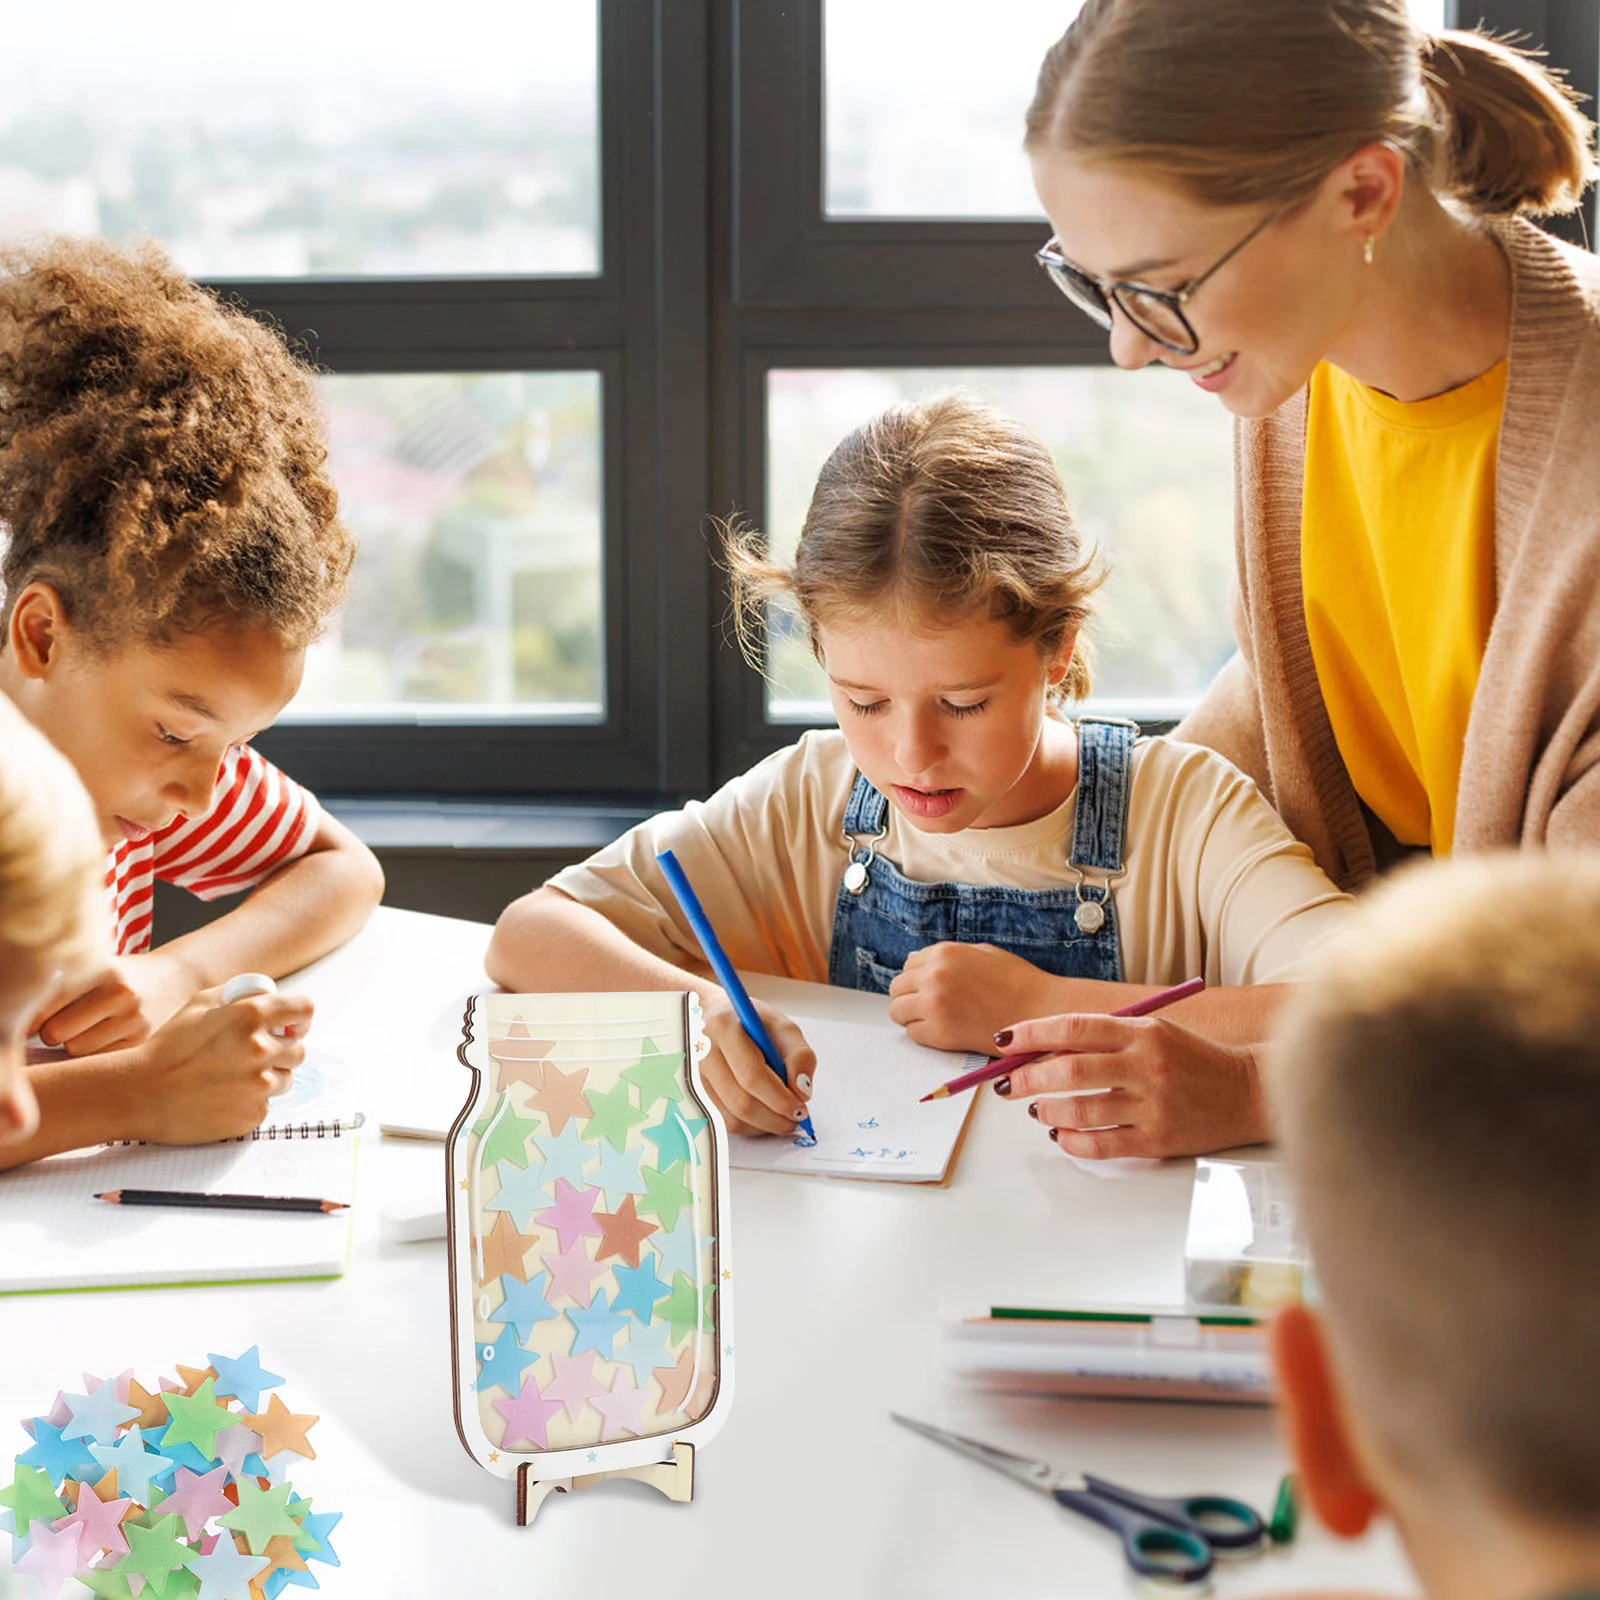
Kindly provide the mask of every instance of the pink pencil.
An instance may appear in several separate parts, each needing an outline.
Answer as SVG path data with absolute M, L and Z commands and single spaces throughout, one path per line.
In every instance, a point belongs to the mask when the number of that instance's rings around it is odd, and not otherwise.
M 966 1089 L 997 1078 L 1047 1055 L 1061 1052 L 1037 1051 L 1001 1057 L 953 1079 L 921 1098 L 922 1102 L 946 1097 Z M 1204 978 L 1198 976 L 1145 997 L 1111 1013 L 1115 1017 L 1136 1017 L 1149 1014 L 1202 991 L 1206 987 Z

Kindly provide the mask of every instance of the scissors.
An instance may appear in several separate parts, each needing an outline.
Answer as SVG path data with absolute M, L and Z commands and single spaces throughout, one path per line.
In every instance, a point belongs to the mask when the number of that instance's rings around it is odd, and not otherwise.
M 891 1412 L 892 1419 L 916 1432 L 1010 1476 L 1014 1481 L 1049 1495 L 1061 1505 L 1094 1520 L 1119 1535 L 1126 1560 L 1137 1575 L 1199 1588 L 1207 1582 L 1216 1550 L 1242 1554 L 1259 1546 L 1267 1535 L 1264 1520 L 1247 1504 L 1228 1497 L 1205 1494 L 1171 1498 L 1148 1496 L 1085 1473 L 1082 1488 L 1069 1486 L 1051 1465 Z

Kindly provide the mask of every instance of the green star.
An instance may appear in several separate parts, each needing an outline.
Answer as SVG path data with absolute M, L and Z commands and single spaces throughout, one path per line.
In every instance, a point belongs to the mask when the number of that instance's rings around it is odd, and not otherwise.
M 682 1092 L 677 1075 L 684 1059 L 682 1052 L 663 1053 L 652 1042 L 648 1042 L 642 1051 L 639 1063 L 623 1071 L 621 1078 L 639 1087 L 641 1109 L 648 1113 L 659 1099 L 681 1100 Z
M 255 1479 L 246 1476 L 238 1480 L 238 1507 L 216 1519 L 220 1526 L 244 1532 L 251 1555 L 263 1555 L 271 1538 L 281 1534 L 297 1540 L 304 1530 L 288 1513 L 287 1502 L 294 1489 L 287 1482 L 262 1491 Z
M 671 1323 L 671 1343 L 675 1345 L 698 1324 L 703 1330 L 710 1331 L 712 1327 L 710 1304 L 715 1289 L 709 1286 L 698 1290 L 686 1275 L 680 1272 L 674 1275 L 673 1293 L 664 1305 L 658 1304 L 656 1314 Z
M 480 1137 L 480 1168 L 487 1171 L 497 1160 L 505 1159 L 523 1167 L 528 1165 L 527 1138 L 538 1130 L 538 1118 L 520 1118 L 506 1095 L 502 1095 L 493 1113 L 473 1125 L 472 1132 Z
M 127 1578 L 110 1569 L 92 1568 L 78 1574 L 79 1581 L 105 1600 L 138 1600 Z
M 181 1520 L 174 1514 L 159 1519 L 152 1528 L 145 1528 L 131 1522 L 124 1522 L 122 1528 L 129 1545 L 129 1552 L 112 1569 L 117 1575 L 138 1573 L 146 1578 L 149 1590 L 159 1597 L 167 1594 L 169 1577 L 176 1568 L 186 1577 L 191 1577 L 183 1563 L 191 1551 L 175 1536 Z M 174 1593 L 182 1593 L 181 1585 Z
M 661 1123 L 644 1128 L 644 1138 L 655 1144 L 658 1152 L 656 1166 L 663 1171 L 678 1160 L 699 1162 L 701 1158 L 695 1147 L 696 1138 L 708 1125 L 706 1118 L 686 1119 L 676 1103 L 669 1103 L 663 1110 Z
M 292 1500 L 287 1507 L 287 1511 L 291 1518 L 301 1525 L 301 1531 L 294 1541 L 296 1550 L 305 1554 L 321 1549 L 321 1545 L 316 1536 L 304 1529 L 304 1518 L 311 1513 L 313 1504 L 311 1498 Z
M 162 1438 L 163 1446 L 191 1442 L 208 1458 L 215 1456 L 215 1440 L 217 1433 L 238 1423 L 238 1415 L 216 1401 L 214 1379 L 208 1377 L 191 1396 L 186 1397 L 175 1391 L 169 1392 L 166 1398 L 171 1420 Z
M 68 1507 L 54 1491 L 49 1475 L 36 1467 L 17 1464 L 13 1484 L 0 1491 L 0 1505 L 13 1509 L 17 1539 L 26 1537 L 31 1520 L 51 1521 L 68 1513 Z
M 685 1163 L 677 1162 L 664 1171 L 646 1167 L 641 1168 L 641 1176 L 646 1186 L 647 1198 L 636 1206 L 637 1215 L 652 1213 L 657 1216 L 664 1231 L 671 1232 L 676 1225 L 681 1211 L 692 1202 L 693 1196 L 679 1174 Z
M 583 1092 L 594 1113 L 584 1126 L 584 1140 L 593 1143 L 602 1136 L 620 1153 L 627 1147 L 629 1129 L 646 1120 L 646 1112 L 633 1108 L 630 1090 L 626 1084 L 619 1084 L 607 1094 L 589 1088 Z

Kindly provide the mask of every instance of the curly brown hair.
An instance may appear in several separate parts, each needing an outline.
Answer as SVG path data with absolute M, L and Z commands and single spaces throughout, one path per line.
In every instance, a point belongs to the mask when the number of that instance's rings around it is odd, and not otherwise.
M 292 355 L 280 335 L 182 275 L 155 244 L 123 250 L 93 239 L 54 238 L 0 251 L 0 520 L 9 536 L 0 570 L 8 610 L 27 583 L 44 580 L 58 590 L 72 624 L 97 645 L 113 647 L 134 638 L 152 642 L 213 624 L 268 627 L 291 648 L 303 648 L 342 599 L 355 549 L 328 472 L 312 369 Z

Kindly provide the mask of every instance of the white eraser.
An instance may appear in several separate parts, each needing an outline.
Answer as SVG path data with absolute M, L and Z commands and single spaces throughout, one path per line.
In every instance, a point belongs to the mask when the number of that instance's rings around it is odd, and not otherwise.
M 388 1242 L 414 1242 L 444 1238 L 448 1235 L 443 1202 L 436 1196 L 428 1199 L 417 1198 L 407 1202 L 390 1203 L 383 1208 L 380 1218 L 380 1236 Z
M 228 981 L 223 991 L 223 1004 L 231 1004 L 248 996 L 275 994 L 278 987 L 272 977 L 259 973 L 244 973 L 235 976 Z

